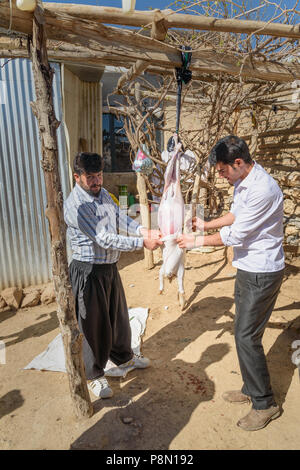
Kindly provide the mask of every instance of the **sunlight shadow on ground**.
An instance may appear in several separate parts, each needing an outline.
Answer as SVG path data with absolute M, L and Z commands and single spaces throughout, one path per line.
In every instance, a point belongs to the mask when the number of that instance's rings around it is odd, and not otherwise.
M 4 336 L 0 336 L 0 340 L 5 340 L 6 347 L 13 345 L 29 338 L 39 337 L 48 333 L 56 329 L 59 325 L 56 310 L 47 314 L 47 319 L 43 321 L 29 326 L 20 331 Z M 6 341 L 10 338 L 15 338 L 10 341 Z
M 11 390 L 11 391 L 7 393 L 3 396 L 0 399 L 0 419 L 6 415 L 10 414 L 11 413 L 18 408 L 22 406 L 24 402 L 24 398 L 23 398 L 21 393 L 20 390 Z

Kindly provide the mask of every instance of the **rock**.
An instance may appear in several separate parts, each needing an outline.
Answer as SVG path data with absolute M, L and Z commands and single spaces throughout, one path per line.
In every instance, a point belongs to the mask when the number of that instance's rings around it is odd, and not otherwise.
M 122 421 L 124 424 L 128 424 L 132 423 L 133 419 L 132 417 L 122 417 Z
M 293 172 L 288 176 L 289 182 L 291 186 L 295 186 L 300 185 L 300 176 L 299 172 L 295 172 L 297 171 Z
M 294 246 L 298 245 L 298 241 L 299 241 L 297 237 L 290 235 L 292 236 L 288 236 L 286 239 L 286 243 L 292 245 L 296 245 Z
M 290 200 L 292 199 L 285 199 L 284 204 L 284 213 L 289 215 L 294 213 L 294 212 L 296 205 Z
M 44 304 L 49 304 L 56 301 L 56 297 L 54 287 L 55 286 L 51 283 L 45 288 L 41 296 L 41 303 Z
M 284 197 L 289 199 L 293 200 L 294 203 L 298 203 L 299 202 L 300 194 L 300 189 L 294 187 L 291 189 L 283 189 L 283 191 Z
M 12 288 L 7 288 L 1 292 L 1 296 L 4 300 L 8 306 L 18 309 L 22 300 L 23 296 L 23 292 L 22 288 L 14 287 L 10 287 Z
M 284 217 L 284 225 L 293 225 L 299 228 L 300 228 L 300 218 L 296 217 Z
M 25 295 L 22 302 L 21 307 L 22 308 L 28 307 L 32 307 L 38 305 L 40 301 L 41 297 L 40 291 L 38 290 L 32 290 L 31 292 L 25 293 Z
M 291 235 L 296 235 L 299 231 L 299 229 L 298 228 L 294 226 L 289 225 L 287 226 L 286 226 L 285 230 L 285 234 L 286 236 Z
M 7 305 L 4 299 L 0 296 L 0 309 L 2 309 L 7 306 Z

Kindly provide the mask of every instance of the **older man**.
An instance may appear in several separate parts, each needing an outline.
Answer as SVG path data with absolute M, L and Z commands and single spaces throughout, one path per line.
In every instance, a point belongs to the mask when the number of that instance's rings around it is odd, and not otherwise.
M 99 154 L 85 152 L 77 155 L 74 160 L 74 176 L 76 184 L 66 201 L 64 207 L 65 220 L 68 227 L 67 231 L 73 253 L 73 259 L 70 265 L 70 278 L 75 299 L 77 317 L 79 328 L 84 337 L 83 346 L 83 357 L 89 389 L 99 398 L 110 398 L 113 393 L 104 374 L 105 366 L 109 358 L 121 368 L 132 366 L 136 368 L 145 368 L 149 366 L 150 360 L 140 355 L 134 355 L 131 346 L 131 332 L 125 295 L 117 267 L 121 251 L 134 251 L 145 247 L 154 251 L 161 243 L 158 231 L 149 231 L 138 224 L 121 211 L 103 187 L 103 159 Z M 120 235 L 120 230 L 127 235 Z
M 235 288 L 235 340 L 243 383 L 242 389 L 237 391 L 229 391 L 223 394 L 223 398 L 230 403 L 241 403 L 252 402 L 252 410 L 236 424 L 243 429 L 251 431 L 261 429 L 281 414 L 273 396 L 268 369 L 262 343 L 262 337 L 276 301 L 283 278 L 284 268 L 284 254 L 282 245 L 283 235 L 283 195 L 277 183 L 261 166 L 251 159 L 248 147 L 244 140 L 232 135 L 220 140 L 212 150 L 209 159 L 211 164 L 215 165 L 220 176 L 226 179 L 234 188 L 233 203 L 229 213 L 215 220 L 204 222 L 199 219 L 194 219 L 194 225 L 202 230 L 221 229 L 219 232 L 205 236 L 190 234 L 183 235 L 178 239 L 179 247 L 186 248 L 206 245 L 215 246 L 233 246 L 234 253 L 233 264 L 237 269 Z

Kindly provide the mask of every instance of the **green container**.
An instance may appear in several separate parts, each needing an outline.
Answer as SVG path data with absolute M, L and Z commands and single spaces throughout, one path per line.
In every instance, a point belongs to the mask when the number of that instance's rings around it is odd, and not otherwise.
M 119 185 L 119 196 L 122 196 L 120 195 L 124 196 L 126 195 L 127 197 L 128 193 L 127 185 Z
M 129 194 L 128 199 L 128 203 L 129 207 L 135 204 L 135 198 L 133 194 Z

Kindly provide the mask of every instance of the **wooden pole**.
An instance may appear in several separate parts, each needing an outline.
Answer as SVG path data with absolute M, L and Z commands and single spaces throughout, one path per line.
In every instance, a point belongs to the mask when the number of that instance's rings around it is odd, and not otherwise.
M 134 58 L 127 56 L 94 51 L 82 46 L 76 46 L 70 43 L 62 42 L 48 39 L 47 44 L 48 57 L 52 61 L 96 67 L 106 65 L 110 65 L 118 67 L 133 68 L 130 73 L 134 71 L 134 67 L 142 61 L 138 61 Z M 16 58 L 28 57 L 27 45 L 24 39 L 11 39 L 6 36 L 1 37 L 0 32 L 0 57 L 7 58 L 9 57 Z M 177 63 L 171 63 L 163 67 L 153 66 L 151 61 L 147 61 L 147 73 L 172 76 L 174 75 L 174 67 L 178 65 Z M 210 74 L 204 75 L 196 70 L 193 70 L 193 82 L 198 81 L 215 82 L 214 70 L 212 67 Z M 226 82 L 240 83 L 240 79 L 238 75 L 234 76 L 227 75 Z M 245 76 L 243 77 L 244 83 L 258 83 L 257 79 Z M 290 94 L 294 91 L 291 89 L 284 94 Z M 300 78 L 300 66 L 298 71 L 298 75 Z M 288 75 L 290 79 L 293 75 Z
M 46 41 L 43 20 L 43 8 L 40 1 L 33 16 L 33 25 L 32 38 L 30 42 L 30 47 L 36 95 L 36 102 L 31 104 L 38 123 L 41 142 L 42 160 L 41 164 L 44 172 L 47 200 L 46 216 L 49 223 L 51 243 L 52 271 L 57 303 L 57 311 L 63 342 L 66 361 L 66 366 L 73 405 L 76 417 L 80 419 L 89 417 L 93 414 L 93 410 L 89 395 L 81 353 L 82 347 L 82 336 L 78 329 L 75 311 L 74 299 L 69 279 L 66 246 L 66 234 L 63 213 L 63 200 L 58 165 L 58 152 L 56 130 L 60 123 L 56 120 L 54 111 L 52 89 L 53 71 L 49 65 L 47 56 Z
M 120 8 L 116 8 L 96 6 L 52 3 L 44 3 L 45 7 L 49 12 L 64 13 L 68 15 L 105 23 L 141 27 L 153 22 L 156 20 L 158 12 L 162 15 L 169 28 L 180 28 L 198 30 L 226 32 L 241 33 L 249 34 L 254 33 L 258 35 L 271 35 L 277 37 L 296 38 L 300 38 L 300 25 L 288 25 L 279 23 L 247 20 L 229 19 L 220 19 L 213 17 L 207 17 L 203 15 L 192 15 L 177 13 L 171 10 L 154 10 L 150 12 L 136 10 L 129 15 L 124 14 Z
M 145 180 L 143 175 L 137 173 L 137 188 L 139 196 L 140 210 L 141 218 L 141 222 L 143 226 L 149 229 L 151 228 L 151 217 L 148 200 L 147 193 L 147 188 Z M 154 267 L 154 263 L 153 252 L 145 248 L 144 249 L 144 253 L 145 265 L 146 269 L 151 269 Z M 140 92 L 140 84 L 136 82 L 135 87 L 135 97 L 138 103 L 141 99 Z
M 163 14 L 158 10 L 159 11 L 155 11 L 154 16 L 154 18 L 152 24 L 151 33 L 151 37 L 155 39 L 160 41 L 164 41 L 168 30 L 168 23 Z
M 137 187 L 139 195 L 140 210 L 141 216 L 141 222 L 143 226 L 147 228 L 152 228 L 150 227 L 151 221 L 151 216 L 149 208 L 148 200 L 147 195 L 147 189 L 144 177 L 141 174 L 137 173 Z M 144 249 L 144 253 L 145 265 L 146 269 L 152 269 L 154 266 L 153 252 L 145 248 Z
M 149 64 L 150 63 L 146 61 L 142 61 L 138 60 L 130 69 L 119 78 L 117 85 L 117 89 L 120 90 L 125 83 L 132 80 L 137 77 L 144 72 L 147 68 Z
M 77 46 L 77 47 L 67 43 L 61 43 L 57 42 L 58 46 L 47 46 L 48 54 L 49 59 L 55 62 L 61 62 L 66 64 L 79 65 L 85 65 L 88 67 L 103 67 L 103 65 L 111 65 L 117 67 L 122 67 L 126 68 L 131 67 L 131 72 L 125 72 L 131 74 L 137 61 L 131 57 L 127 57 L 119 55 L 113 55 L 98 53 L 94 51 Z M 28 53 L 27 48 L 23 45 L 14 47 L 14 43 L 2 42 L 0 36 L 0 58 L 28 58 Z M 147 64 L 147 73 L 169 76 L 174 75 L 174 68 L 178 64 L 170 64 L 164 68 L 152 66 L 150 61 Z M 193 82 L 199 81 L 211 83 L 215 82 L 214 72 L 211 68 L 211 74 L 204 75 L 194 68 L 193 75 Z M 240 83 L 239 75 L 226 75 L 226 82 L 231 83 Z M 257 79 L 245 76 L 243 78 L 244 83 L 258 83 Z M 176 96 L 166 95 L 166 100 L 172 101 L 176 100 Z M 292 75 L 288 75 L 282 82 L 292 80 Z M 156 97 L 157 95 L 149 93 L 149 97 Z M 300 67 L 298 74 L 300 78 Z M 187 97 L 184 101 L 187 102 Z
M 258 130 L 256 127 L 254 130 L 253 128 L 253 133 L 251 137 L 251 140 L 249 146 L 250 155 L 253 160 L 255 159 L 258 145 L 258 138 L 259 138 L 258 134 Z M 298 145 L 299 147 L 299 144 Z
M 182 66 L 181 57 L 177 48 L 163 42 L 119 28 L 112 28 L 90 21 L 88 22 L 79 18 L 74 18 L 67 14 L 63 15 L 48 11 L 45 15 L 45 29 L 49 39 L 53 39 L 87 48 L 95 53 L 98 57 L 109 61 L 120 58 L 127 61 L 130 65 L 137 61 L 148 61 L 150 66 L 158 66 L 164 68 L 173 68 Z M 215 74 L 220 73 L 237 77 L 283 82 L 288 81 L 292 82 L 300 76 L 300 66 L 295 64 L 264 61 L 249 57 L 244 61 L 243 54 L 217 53 L 211 49 L 199 49 L 193 53 L 193 58 L 190 69 L 193 73 Z M 19 10 L 13 5 L 13 13 L 12 30 L 31 35 L 32 14 Z M 9 28 L 10 18 L 9 2 L 5 0 L 0 3 L 0 27 Z

